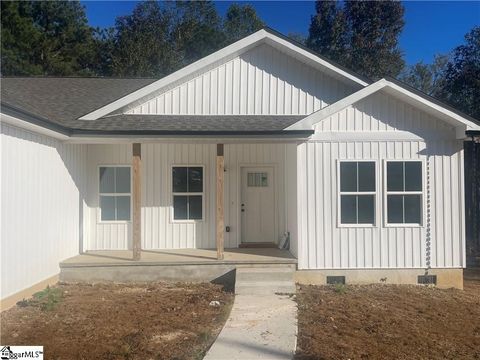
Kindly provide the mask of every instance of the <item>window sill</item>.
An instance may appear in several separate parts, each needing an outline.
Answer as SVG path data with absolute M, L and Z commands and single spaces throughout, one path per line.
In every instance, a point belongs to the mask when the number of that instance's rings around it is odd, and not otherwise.
M 385 224 L 384 227 L 387 228 L 424 228 L 424 226 L 419 224 L 403 224 L 401 223 L 397 224 L 393 223 L 395 224 Z
M 173 224 L 191 224 L 202 223 L 206 221 L 203 219 L 199 220 L 171 220 L 170 223 Z
M 103 221 L 99 220 L 98 222 L 97 220 L 97 224 L 101 225 L 116 224 L 129 224 L 133 221 L 129 220 L 115 221 Z
M 338 223 L 337 228 L 376 228 L 379 226 L 372 224 L 339 224 Z

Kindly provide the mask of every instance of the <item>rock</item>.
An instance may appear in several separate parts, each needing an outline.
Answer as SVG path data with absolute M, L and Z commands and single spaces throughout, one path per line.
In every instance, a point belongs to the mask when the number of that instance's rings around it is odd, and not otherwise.
M 215 300 L 216 301 L 211 301 L 209 304 L 209 306 L 218 307 L 220 306 L 220 302 Z

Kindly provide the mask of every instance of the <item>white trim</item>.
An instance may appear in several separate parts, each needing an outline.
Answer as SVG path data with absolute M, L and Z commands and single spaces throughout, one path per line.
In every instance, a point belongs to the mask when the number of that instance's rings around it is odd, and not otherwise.
M 378 227 L 379 221 L 379 214 L 378 193 L 379 189 L 378 172 L 378 159 L 336 159 L 337 175 L 337 228 L 374 228 Z M 340 168 L 340 164 L 343 162 L 353 162 L 357 163 L 362 162 L 373 162 L 375 166 L 375 191 L 361 192 L 362 191 L 350 192 L 342 192 L 340 187 L 341 183 Z M 374 224 L 351 224 L 349 223 L 344 225 L 341 221 L 341 195 L 374 195 Z M 358 181 L 358 172 L 357 174 L 357 183 Z M 357 211 L 358 214 L 358 208 Z
M 370 141 L 374 142 L 395 141 L 422 141 L 431 140 L 436 141 L 442 139 L 447 140 L 451 140 L 451 135 L 449 138 L 448 133 L 435 130 L 415 131 L 415 133 L 400 130 L 396 131 L 353 131 L 345 132 L 325 131 L 317 132 L 307 139 L 310 142 L 334 142 L 343 141 L 347 142 L 358 141 Z
M 2 113 L 0 113 L 0 118 L 2 123 L 5 123 L 17 127 L 21 128 L 34 133 L 39 134 L 45 135 L 60 140 L 66 140 L 71 138 L 66 135 L 60 133 L 46 128 L 38 125 L 33 124 L 29 122 L 18 118 L 13 116 Z
M 133 203 L 132 188 L 133 175 L 132 172 L 131 165 L 127 164 L 97 164 L 97 185 L 98 193 L 97 191 L 98 201 L 97 224 L 128 224 L 132 222 L 132 207 Z M 114 168 L 121 167 L 128 167 L 130 170 L 130 193 L 100 193 L 100 167 L 110 167 Z M 129 220 L 102 220 L 101 214 L 101 210 L 100 199 L 101 196 L 130 196 L 130 209 Z
M 169 184 L 171 200 L 170 212 L 170 216 L 169 216 L 171 224 L 192 224 L 204 222 L 206 218 L 205 213 L 205 179 L 206 171 L 205 173 L 206 166 L 203 164 L 172 164 L 170 167 L 170 180 Z M 194 167 L 202 167 L 202 192 L 173 192 L 173 167 L 183 167 L 187 168 Z M 174 196 L 202 196 L 202 219 L 174 219 Z
M 480 126 L 468 119 L 448 109 L 418 95 L 392 82 L 385 79 L 381 79 L 376 82 L 340 100 L 333 104 L 315 112 L 308 116 L 289 126 L 284 130 L 309 130 L 316 124 L 326 118 L 367 97 L 381 90 L 385 91 L 389 94 L 399 97 L 403 100 L 413 104 L 417 108 L 423 107 L 424 110 L 434 114 L 433 115 L 453 125 L 461 128 L 455 130 L 457 138 L 465 138 L 465 133 L 461 131 L 462 129 L 469 130 L 480 130 Z
M 188 77 L 196 74 L 203 69 L 209 67 L 237 56 L 262 43 L 266 43 L 273 46 L 294 54 L 296 58 L 302 61 L 319 65 L 345 78 L 362 86 L 367 86 L 368 83 L 346 71 L 335 66 L 329 62 L 302 48 L 264 29 L 262 29 L 199 60 L 165 77 L 110 103 L 79 118 L 81 120 L 95 120 L 111 113 L 117 110 L 155 93 L 168 86 L 173 86 L 177 83 Z
M 421 159 L 410 159 L 383 159 L 383 226 L 386 228 L 424 228 L 426 221 L 426 195 L 425 197 L 426 189 L 426 164 L 425 160 Z M 388 191 L 387 186 L 387 162 L 420 162 L 422 166 L 422 191 Z M 421 195 L 421 223 L 388 223 L 388 195 Z

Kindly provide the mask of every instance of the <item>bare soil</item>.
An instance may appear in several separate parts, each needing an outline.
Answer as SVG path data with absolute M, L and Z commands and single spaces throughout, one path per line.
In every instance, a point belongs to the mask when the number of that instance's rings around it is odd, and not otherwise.
M 1 314 L 1 330 L 0 343 L 11 345 L 43 345 L 46 359 L 201 359 L 220 331 L 229 314 L 233 300 L 233 295 L 222 291 L 221 286 L 210 284 L 184 284 L 152 283 L 128 285 L 110 284 L 84 285 L 59 285 L 44 291 L 31 300 L 22 302 L 15 307 Z M 218 301 L 220 306 L 210 306 L 210 301 Z
M 301 286 L 297 292 L 299 329 L 296 359 L 480 359 L 480 277 L 474 276 L 465 280 L 464 291 L 453 289 L 443 290 L 432 287 L 399 285 L 343 286 Z

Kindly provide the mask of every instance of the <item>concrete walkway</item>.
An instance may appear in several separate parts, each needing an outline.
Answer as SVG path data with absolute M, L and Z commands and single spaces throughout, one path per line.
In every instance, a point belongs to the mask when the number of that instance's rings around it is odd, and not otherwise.
M 204 359 L 209 360 L 225 360 L 230 359 L 235 360 L 240 359 L 244 360 L 265 359 L 292 359 L 296 348 L 297 312 L 296 303 L 288 296 L 273 295 L 236 295 L 233 307 L 230 316 L 218 337 L 206 355 Z

